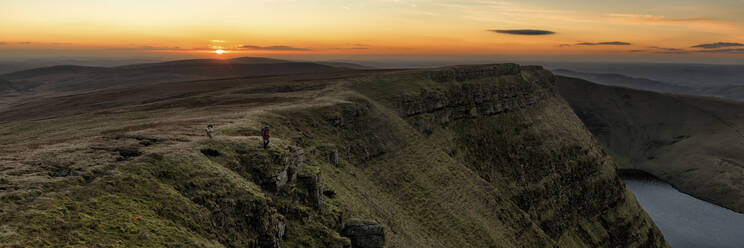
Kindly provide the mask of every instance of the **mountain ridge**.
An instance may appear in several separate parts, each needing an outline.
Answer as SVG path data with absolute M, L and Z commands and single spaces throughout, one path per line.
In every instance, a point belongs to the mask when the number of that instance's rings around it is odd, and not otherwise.
M 363 67 L 353 68 L 353 64 L 325 64 L 309 62 L 298 62 L 257 57 L 243 57 L 224 60 L 210 59 L 199 59 L 181 60 L 110 67 L 99 67 L 64 65 L 39 68 L 3 74 L 0 78 L 12 82 L 16 85 L 25 85 L 27 89 L 39 92 L 49 91 L 54 92 L 64 92 L 106 88 L 121 85 L 162 82 L 234 77 L 279 75 L 283 74 L 328 72 L 346 70 L 353 70 Z
M 348 71 L 135 85 L 124 88 L 92 91 L 73 96 L 33 100 L 14 110 L 0 112 L 6 128 L 0 131 L 0 184 L 8 190 L 0 192 L 0 219 L 8 235 L 0 236 L 1 243 L 30 246 L 65 244 L 96 244 L 116 242 L 126 246 L 167 246 L 210 247 L 233 246 L 284 247 L 348 247 L 355 237 L 343 235 L 343 226 L 354 218 L 380 225 L 388 246 L 403 247 L 599 247 L 666 247 L 663 237 L 616 174 L 613 163 L 556 91 L 554 75 L 538 67 L 512 64 L 497 64 L 417 70 Z M 266 124 L 272 125 L 271 145 L 265 150 L 260 147 L 259 129 Z M 206 124 L 215 124 L 212 140 L 203 133 Z

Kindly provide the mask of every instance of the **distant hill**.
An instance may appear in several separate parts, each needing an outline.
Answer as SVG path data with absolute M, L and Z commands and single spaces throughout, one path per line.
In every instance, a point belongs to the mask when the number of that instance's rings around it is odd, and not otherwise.
M 685 86 L 643 78 L 632 77 L 621 74 L 611 73 L 596 73 L 580 72 L 564 69 L 556 69 L 552 70 L 555 74 L 565 76 L 583 79 L 596 83 L 606 85 L 624 87 L 635 89 L 666 93 L 706 96 L 710 96 L 740 100 L 744 100 L 744 85 L 723 85 L 707 86 L 704 84 L 699 84 L 696 86 Z
M 4 80 L 0 80 L 0 92 L 15 91 L 17 91 L 16 90 L 13 84 L 9 81 Z
M 626 88 L 600 85 L 583 80 L 565 77 L 558 77 L 558 89 L 587 127 L 601 142 L 616 161 L 618 168 L 631 168 L 646 171 L 670 183 L 684 192 L 740 212 L 744 212 L 744 163 L 744 103 L 730 100 L 706 97 L 663 94 Z
M 183 66 L 206 65 L 218 65 L 241 64 L 272 64 L 289 63 L 293 63 L 296 61 L 281 60 L 268 58 L 258 57 L 238 57 L 240 58 L 227 59 L 223 60 L 217 59 L 195 59 L 179 60 L 162 62 L 152 63 L 147 63 L 127 65 L 114 67 L 120 69 L 147 68 L 169 66 Z
M 106 88 L 123 85 L 134 84 L 219 78 L 279 75 L 301 73 L 315 73 L 351 70 L 352 64 L 337 65 L 306 62 L 296 62 L 266 58 L 245 57 L 226 60 L 202 59 L 183 60 L 130 65 L 114 67 L 97 67 L 62 65 L 21 71 L 0 75 L 0 79 L 11 81 L 16 85 L 35 91 L 47 91 L 58 92 Z
M 744 85 L 727 85 L 729 86 L 724 86 L 705 88 L 699 90 L 699 94 L 708 96 L 712 96 L 740 100 L 744 101 Z
M 16 93 L 20 93 L 29 91 L 30 89 L 39 85 L 38 83 L 29 82 L 19 83 L 14 82 L 0 79 L 0 93 L 9 93 L 7 92 Z
M 330 62 L 323 61 L 319 61 L 321 62 L 313 62 L 319 64 L 331 66 L 339 68 L 357 69 L 360 70 L 374 69 L 376 68 L 372 67 L 351 63 L 343 62 L 336 62 L 328 61 Z
M 73 59 L 61 57 L 62 58 L 52 57 L 48 58 L 39 58 L 35 59 L 31 58 L 0 58 L 0 74 L 2 74 L 31 69 L 61 65 L 93 66 L 105 67 L 109 67 L 133 64 L 149 63 L 161 61 L 161 59 L 153 58 L 84 58 Z
M 561 68 L 575 71 L 593 73 L 609 73 L 620 74 L 638 78 L 643 78 L 666 83 L 694 88 L 704 88 L 731 85 L 744 85 L 744 65 L 690 64 L 668 63 L 586 63 L 546 62 L 541 64 L 551 69 L 557 69 Z
M 653 80 L 642 78 L 631 77 L 620 74 L 610 73 L 594 73 L 578 72 L 565 69 L 552 70 L 555 74 L 560 75 L 584 79 L 597 83 L 607 85 L 624 87 L 658 92 L 684 94 L 692 94 L 697 91 L 692 88 L 675 85 Z

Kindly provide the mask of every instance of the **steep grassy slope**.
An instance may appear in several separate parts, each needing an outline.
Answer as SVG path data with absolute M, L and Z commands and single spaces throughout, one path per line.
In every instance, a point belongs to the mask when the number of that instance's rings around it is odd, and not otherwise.
M 28 103 L 0 114 L 4 118 L 0 154 L 0 199 L 0 243 L 10 246 L 79 245 L 120 246 L 261 247 L 345 247 L 351 242 L 338 234 L 347 219 L 358 218 L 379 222 L 384 226 L 389 247 L 664 247 L 664 239 L 615 174 L 614 166 L 561 97 L 556 95 L 553 75 L 539 68 L 513 65 L 489 65 L 413 71 L 380 71 L 203 81 L 141 86 L 122 91 L 106 91 Z M 264 122 L 273 125 L 272 147 L 259 150 L 257 132 Z M 205 138 L 202 129 L 208 122 L 217 124 L 216 139 Z M 52 110 L 65 103 L 71 109 L 61 114 Z M 181 87 L 173 92 L 158 90 L 176 85 Z M 103 104 L 85 104 L 92 99 L 100 99 Z
M 712 98 L 662 94 L 630 89 L 600 85 L 577 79 L 559 77 L 559 90 L 589 129 L 605 146 L 615 159 L 619 168 L 634 168 L 648 172 L 670 183 L 682 191 L 740 212 L 744 211 L 744 103 Z

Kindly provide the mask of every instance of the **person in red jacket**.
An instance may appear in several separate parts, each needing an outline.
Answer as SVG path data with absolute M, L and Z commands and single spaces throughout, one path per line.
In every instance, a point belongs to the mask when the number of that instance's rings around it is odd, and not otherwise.
M 267 149 L 269 143 L 270 133 L 270 127 L 271 126 L 267 125 L 261 130 L 261 134 L 263 141 L 263 145 L 264 149 Z

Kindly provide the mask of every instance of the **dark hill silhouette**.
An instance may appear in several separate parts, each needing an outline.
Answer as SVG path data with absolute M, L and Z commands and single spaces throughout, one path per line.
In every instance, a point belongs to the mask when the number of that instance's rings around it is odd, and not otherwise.
M 323 61 L 321 62 L 313 62 L 316 63 L 340 68 L 357 69 L 362 70 L 375 69 L 375 67 L 371 67 L 352 63 L 343 62 Z
M 715 85 L 711 86 L 706 84 L 692 85 L 682 85 L 643 78 L 627 76 L 622 74 L 612 73 L 600 73 L 580 72 L 564 69 L 557 69 L 552 71 L 558 75 L 579 78 L 603 85 L 616 86 L 662 93 L 683 94 L 687 95 L 708 96 L 733 99 L 736 100 L 744 100 L 744 85 Z
M 666 93 L 685 94 L 693 94 L 697 91 L 693 88 L 642 78 L 634 77 L 613 73 L 594 73 L 580 72 L 564 69 L 551 70 L 556 74 L 571 77 L 579 78 L 606 85 L 617 86 L 650 91 Z
M 195 59 L 179 60 L 162 62 L 152 63 L 134 64 L 115 67 L 115 68 L 122 69 L 143 68 L 165 66 L 170 66 L 177 65 L 181 66 L 190 65 L 217 65 L 240 64 L 268 64 L 291 63 L 296 61 L 281 60 L 268 58 L 258 57 L 240 57 L 238 58 L 220 60 L 222 59 Z
M 343 67 L 307 62 L 296 62 L 266 58 L 244 57 L 226 60 L 202 59 L 183 60 L 112 67 L 94 67 L 65 65 L 40 68 L 16 72 L 0 75 L 0 79 L 11 81 L 15 86 L 39 92 L 62 92 L 105 88 L 123 85 L 218 78 L 226 78 L 277 75 L 304 73 L 317 73 L 350 70 L 349 66 Z
M 102 67 L 81 66 L 73 65 L 58 65 L 56 66 L 44 67 L 26 70 L 8 73 L 2 75 L 2 77 L 10 80 L 17 79 L 21 79 L 29 77 L 35 77 L 48 75 L 55 74 L 66 73 L 70 74 L 77 73 L 85 73 L 98 72 L 108 70 L 108 68 Z
M 12 82 L 5 80 L 0 80 L 0 92 L 16 91 L 16 90 Z

